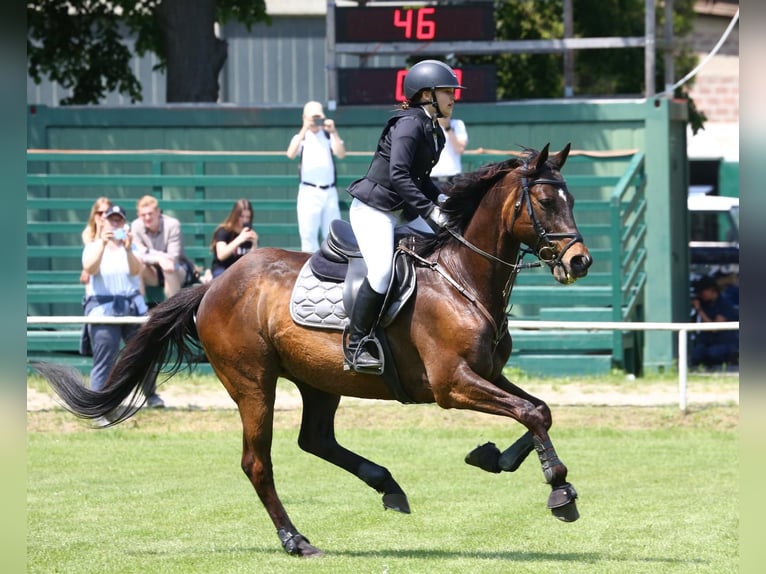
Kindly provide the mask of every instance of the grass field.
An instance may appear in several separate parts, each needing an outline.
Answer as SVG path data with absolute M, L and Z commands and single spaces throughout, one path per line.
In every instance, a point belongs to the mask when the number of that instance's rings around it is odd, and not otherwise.
M 301 451 L 296 444 L 300 410 L 279 410 L 275 421 L 274 462 L 278 490 L 298 529 L 327 554 L 318 560 L 299 560 L 283 553 L 272 525 L 239 465 L 241 439 L 238 414 L 232 409 L 173 409 L 144 411 L 117 428 L 93 431 L 59 408 L 28 412 L 28 572 L 115 573 L 384 573 L 536 573 L 726 573 L 738 571 L 739 490 L 738 469 L 738 406 L 729 402 L 698 404 L 683 416 L 676 406 L 565 406 L 554 408 L 553 440 L 579 494 L 580 521 L 569 524 L 558 522 L 544 506 L 549 492 L 534 454 L 516 473 L 488 474 L 465 464 L 462 457 L 476 445 L 491 440 L 504 449 L 524 431 L 517 423 L 474 413 L 445 411 L 431 405 L 404 406 L 393 403 L 344 402 L 338 414 L 337 436 L 344 445 L 387 467 L 407 493 L 414 513 L 405 515 L 383 510 L 379 495 L 353 476 Z M 170 383 L 202 391 L 218 383 L 202 380 L 174 381 Z M 698 385 L 736 386 L 736 379 L 706 379 Z M 642 385 L 672 386 L 673 381 L 647 380 Z M 565 390 L 570 381 L 557 381 L 553 387 Z M 599 383 L 613 388 L 619 383 L 608 379 Z M 40 381 L 30 380 L 31 388 L 44 389 Z M 630 383 L 624 392 L 639 392 Z

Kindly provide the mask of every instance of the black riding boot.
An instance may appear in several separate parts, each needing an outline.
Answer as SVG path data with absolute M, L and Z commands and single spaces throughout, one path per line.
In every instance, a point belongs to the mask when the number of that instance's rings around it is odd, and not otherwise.
M 369 335 L 375 321 L 379 315 L 385 298 L 385 294 L 380 294 L 373 290 L 365 277 L 359 289 L 350 316 L 348 330 L 349 334 L 345 354 L 346 366 L 356 371 L 369 372 L 381 371 L 383 362 L 370 353 L 368 349 L 364 347 L 360 348 L 360 344 L 365 337 Z

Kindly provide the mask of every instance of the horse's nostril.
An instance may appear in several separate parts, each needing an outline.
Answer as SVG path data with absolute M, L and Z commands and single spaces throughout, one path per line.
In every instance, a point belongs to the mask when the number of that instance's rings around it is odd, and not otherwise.
M 592 258 L 587 255 L 578 255 L 573 257 L 570 263 L 572 268 L 575 273 L 585 273 L 592 263 Z

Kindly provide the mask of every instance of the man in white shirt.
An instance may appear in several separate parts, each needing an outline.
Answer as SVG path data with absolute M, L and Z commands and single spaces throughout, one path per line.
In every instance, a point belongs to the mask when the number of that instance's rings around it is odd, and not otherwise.
M 137 203 L 138 218 L 132 222 L 131 227 L 135 245 L 139 248 L 138 256 L 145 265 L 141 275 L 143 284 L 151 287 L 162 286 L 166 298 L 170 298 L 182 288 L 186 275 L 186 270 L 182 264 L 184 253 L 180 220 L 163 214 L 155 197 L 147 195 L 139 199 Z
M 297 202 L 297 214 L 302 252 L 314 252 L 319 249 L 319 234 L 321 229 L 322 237 L 327 237 L 331 220 L 340 219 L 340 213 L 336 183 L 334 156 L 342 159 L 346 154 L 344 143 L 340 138 L 333 120 L 325 117 L 322 105 L 314 100 L 305 104 L 303 112 L 303 124 L 300 132 L 294 135 L 285 153 L 291 160 L 300 153 L 301 161 L 299 169 L 300 181 Z
M 465 150 L 468 142 L 468 135 L 464 122 L 459 119 L 442 117 L 437 119 L 445 135 L 445 144 L 438 161 L 431 171 L 431 177 L 440 188 L 450 184 L 455 176 L 462 172 L 462 166 L 461 157 Z

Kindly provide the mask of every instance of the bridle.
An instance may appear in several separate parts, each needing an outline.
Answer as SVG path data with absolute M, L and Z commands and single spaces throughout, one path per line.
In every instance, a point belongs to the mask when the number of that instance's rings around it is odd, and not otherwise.
M 563 266 L 562 258 L 565 254 L 574 244 L 584 242 L 581 233 L 549 233 L 544 229 L 535 215 L 530 196 L 530 189 L 536 185 L 543 184 L 550 184 L 566 190 L 566 180 L 538 178 L 531 181 L 525 176 L 521 177 L 521 194 L 514 207 L 514 215 L 509 229 L 512 231 L 521 207 L 526 202 L 527 213 L 537 235 L 537 240 L 534 249 L 523 247 L 517 256 L 515 263 L 510 263 L 482 250 L 467 240 L 459 233 L 448 226 L 447 231 L 457 240 L 468 248 L 489 260 L 503 265 L 510 268 L 514 274 L 525 268 L 539 267 L 542 261 L 550 267 Z M 550 240 L 571 239 L 560 252 L 556 250 L 556 246 Z M 524 255 L 534 253 L 539 260 L 532 263 L 519 263 Z
M 574 244 L 584 242 L 581 233 L 549 233 L 544 229 L 535 215 L 530 196 L 531 187 L 541 184 L 550 184 L 566 190 L 566 181 L 546 178 L 538 178 L 530 181 L 526 175 L 521 177 L 521 194 L 515 204 L 513 217 L 510 227 L 512 231 L 523 203 L 526 203 L 528 216 L 538 237 L 534 249 L 523 247 L 518 251 L 514 264 L 503 260 L 481 249 L 467 240 L 458 232 L 447 226 L 448 232 L 459 242 L 484 258 L 507 267 L 511 270 L 503 290 L 504 307 L 507 311 L 511 293 L 516 275 L 523 269 L 542 266 L 542 261 L 551 268 L 563 266 L 562 257 Z M 499 343 L 507 334 L 507 312 L 498 325 L 492 315 L 481 302 L 476 294 L 453 279 L 440 264 L 438 255 L 436 261 L 429 261 L 415 254 L 412 250 L 400 247 L 410 255 L 441 275 L 457 290 L 472 302 L 494 327 L 495 332 L 493 347 L 496 348 Z M 551 240 L 570 238 L 563 250 L 557 251 Z M 522 258 L 528 254 L 536 254 L 538 260 L 530 263 L 521 263 Z
M 510 229 L 512 230 L 522 203 L 526 201 L 528 215 L 537 235 L 537 241 L 533 250 L 525 252 L 535 252 L 539 260 L 543 261 L 550 267 L 563 266 L 562 258 L 573 245 L 583 242 L 583 237 L 579 232 L 573 233 L 548 233 L 540 224 L 535 214 L 530 197 L 530 189 L 536 185 L 547 184 L 555 186 L 561 189 L 567 190 L 566 181 L 546 178 L 537 178 L 530 182 L 526 176 L 522 176 L 521 180 L 522 188 L 521 197 L 516 203 L 514 210 L 514 216 Z M 557 251 L 551 240 L 566 239 L 571 239 L 561 251 Z

